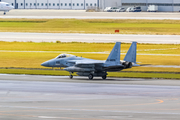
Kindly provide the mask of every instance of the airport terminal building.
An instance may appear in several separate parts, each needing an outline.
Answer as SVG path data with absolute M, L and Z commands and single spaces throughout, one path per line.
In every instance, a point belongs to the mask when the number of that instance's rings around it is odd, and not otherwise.
M 142 11 L 146 11 L 149 5 L 157 5 L 158 7 L 158 11 L 165 12 L 172 12 L 179 11 L 180 9 L 180 0 L 0 0 L 0 1 L 5 2 L 7 2 L 11 4 L 16 8 L 14 9 L 65 9 L 80 10 L 84 10 L 92 7 L 97 8 L 103 9 L 106 7 L 126 7 L 124 8 L 136 6 L 141 6 L 142 10 Z

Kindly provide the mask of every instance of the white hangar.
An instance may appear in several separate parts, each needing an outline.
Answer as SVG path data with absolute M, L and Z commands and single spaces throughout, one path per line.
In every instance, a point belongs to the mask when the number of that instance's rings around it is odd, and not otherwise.
M 14 9 L 66 9 L 83 10 L 88 8 L 89 7 L 94 7 L 98 8 L 103 9 L 106 7 L 126 7 L 124 8 L 135 6 L 141 6 L 142 10 L 142 11 L 146 11 L 149 5 L 157 5 L 158 7 L 158 11 L 166 12 L 170 12 L 179 11 L 180 9 L 180 0 L 0 0 L 0 1 L 5 2 L 7 2 L 11 4 L 16 8 Z
M 102 9 L 107 6 L 121 6 L 121 4 L 120 0 L 0 0 L 2 2 L 7 2 L 14 6 L 15 9 L 73 9 L 83 10 L 88 8 L 89 7 L 96 7 Z

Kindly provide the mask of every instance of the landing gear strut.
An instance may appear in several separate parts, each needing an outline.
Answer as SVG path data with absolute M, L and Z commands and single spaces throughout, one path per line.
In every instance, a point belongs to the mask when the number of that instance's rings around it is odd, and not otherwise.
M 93 78 L 93 74 L 89 74 L 88 78 L 90 79 L 88 80 L 92 80 Z
M 107 76 L 105 75 L 101 77 L 103 78 L 101 79 L 105 80 Z
M 72 79 L 73 77 L 73 75 L 70 75 L 69 78 Z
M 72 72 L 70 72 L 70 74 L 69 78 L 72 79 L 73 77 Z

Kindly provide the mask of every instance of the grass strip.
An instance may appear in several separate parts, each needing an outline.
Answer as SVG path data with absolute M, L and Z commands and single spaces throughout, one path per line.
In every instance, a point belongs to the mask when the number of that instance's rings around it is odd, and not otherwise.
M 105 19 L 101 20 L 94 19 L 90 20 L 67 19 L 17 19 L 0 19 L 0 31 L 3 32 L 29 32 L 50 33 L 87 33 L 108 34 L 115 34 L 114 30 L 120 30 L 120 34 L 153 34 L 160 35 L 158 34 L 165 35 L 180 35 L 180 21 L 178 20 L 108 20 L 110 19 L 106 20 Z
M 61 76 L 68 76 L 69 74 L 69 72 L 64 71 L 50 70 L 32 70 L 18 69 L 0 69 L 0 73 L 5 74 L 20 74 L 35 75 L 46 75 Z
M 155 79 L 153 78 L 162 79 L 180 79 L 180 74 L 170 74 L 156 73 L 131 73 L 133 72 L 127 73 L 116 72 L 114 73 L 108 73 L 109 78 L 110 77 L 114 77 L 129 78 L 152 78 Z
M 135 73 L 131 72 L 127 73 L 121 72 L 115 72 L 111 73 L 112 72 L 108 73 L 108 77 L 112 77 L 127 78 L 149 78 L 166 79 L 180 79 L 180 74 L 171 74 L 155 73 Z M 37 75 L 44 75 L 61 76 L 69 76 L 69 72 L 64 71 L 50 70 L 32 70 L 16 69 L 0 69 L 0 73 L 9 74 L 20 74 Z M 73 75 L 76 76 L 75 72 Z

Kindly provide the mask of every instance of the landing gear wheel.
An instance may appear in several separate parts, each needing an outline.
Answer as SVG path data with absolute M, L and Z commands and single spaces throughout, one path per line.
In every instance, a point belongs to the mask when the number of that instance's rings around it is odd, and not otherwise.
M 73 77 L 73 75 L 70 75 L 69 78 L 72 79 Z
M 101 77 L 103 78 L 101 79 L 105 80 L 107 76 L 105 75 Z
M 5 15 L 6 15 L 5 11 L 4 14 Z
M 93 74 L 89 74 L 88 78 L 90 79 L 88 80 L 92 80 L 93 78 Z

